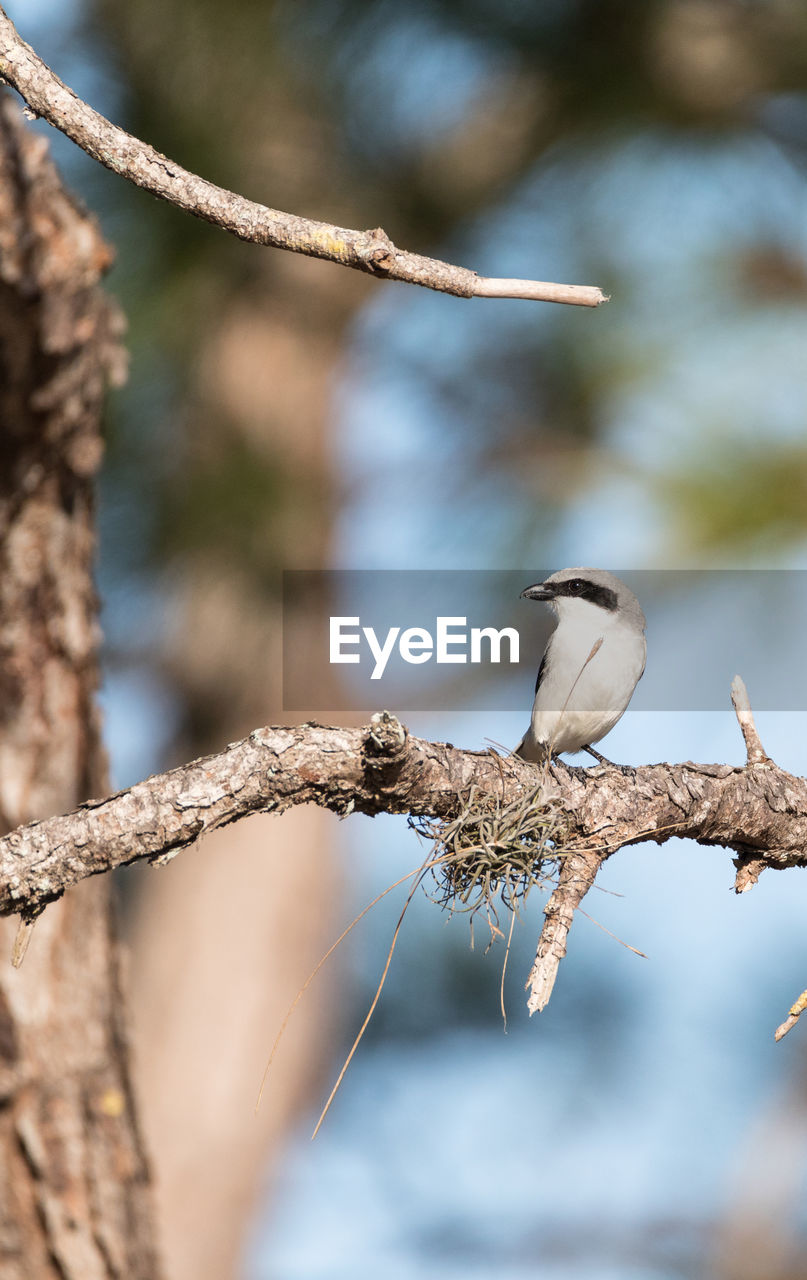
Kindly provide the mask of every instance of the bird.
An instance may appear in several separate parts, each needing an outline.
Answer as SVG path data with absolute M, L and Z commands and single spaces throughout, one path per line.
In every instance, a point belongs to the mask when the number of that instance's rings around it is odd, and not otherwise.
M 558 754 L 585 750 L 602 763 L 612 763 L 591 748 L 615 726 L 627 707 L 646 664 L 645 616 L 634 593 L 620 579 L 603 569 L 565 568 L 521 592 L 521 598 L 548 602 L 558 621 L 548 642 L 538 672 L 530 726 L 513 754 L 539 764 Z

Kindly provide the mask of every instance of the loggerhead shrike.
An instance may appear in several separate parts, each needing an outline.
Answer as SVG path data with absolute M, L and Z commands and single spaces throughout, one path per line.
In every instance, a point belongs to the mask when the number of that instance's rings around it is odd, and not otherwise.
M 636 596 L 622 581 L 602 569 L 572 568 L 556 572 L 544 582 L 523 590 L 521 597 L 548 602 L 559 622 L 548 642 L 538 672 L 530 727 L 514 753 L 527 760 L 541 763 L 553 754 L 585 750 L 599 760 L 605 759 L 589 748 L 612 729 L 625 711 L 646 664 L 645 618 Z

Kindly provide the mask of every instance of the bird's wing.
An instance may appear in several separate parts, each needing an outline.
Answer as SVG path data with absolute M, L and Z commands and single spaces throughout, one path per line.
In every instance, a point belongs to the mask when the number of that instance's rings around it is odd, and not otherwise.
M 548 644 L 545 650 L 540 663 L 536 679 L 534 694 L 536 696 L 546 670 L 548 646 Z M 529 729 L 518 745 L 514 750 L 513 754 L 522 758 L 531 758 L 531 756 L 526 756 L 525 749 L 530 732 Z
M 541 684 L 544 673 L 546 668 L 548 648 L 548 645 L 542 657 L 537 674 L 534 692 L 536 695 Z

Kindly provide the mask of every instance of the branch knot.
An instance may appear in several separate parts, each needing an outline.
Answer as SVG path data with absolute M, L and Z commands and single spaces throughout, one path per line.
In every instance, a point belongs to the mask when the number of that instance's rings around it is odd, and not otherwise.
M 366 245 L 362 245 L 358 255 L 371 273 L 388 274 L 393 268 L 395 261 L 396 248 L 392 241 L 385 231 L 380 227 L 368 231 L 366 235 L 368 239 Z
M 366 762 L 371 768 L 384 768 L 400 760 L 406 752 L 407 731 L 397 718 L 385 710 L 376 713 L 371 717 L 370 728 L 365 740 L 364 751 Z

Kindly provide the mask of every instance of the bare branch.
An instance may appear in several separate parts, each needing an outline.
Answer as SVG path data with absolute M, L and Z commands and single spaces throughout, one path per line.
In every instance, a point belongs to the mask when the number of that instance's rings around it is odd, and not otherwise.
M 213 184 L 188 171 L 101 116 L 65 85 L 21 38 L 4 10 L 0 7 L 0 79 L 16 90 L 32 111 L 66 135 L 96 161 L 154 195 L 249 242 L 276 247 L 341 264 L 378 277 L 415 284 L 462 297 L 522 298 L 594 307 L 608 300 L 599 288 L 532 281 L 484 278 L 467 269 L 398 249 L 381 229 L 356 231 L 273 210 Z
M 606 855 L 593 852 L 571 854 L 562 859 L 558 886 L 550 896 L 544 909 L 545 923 L 540 937 L 535 960 L 524 988 L 529 991 L 528 1008 L 530 1014 L 542 1011 L 548 1003 L 554 987 L 560 963 L 566 953 L 566 942 L 575 912 L 593 883 Z
M 774 1037 L 777 1042 L 784 1038 L 797 1022 L 802 1013 L 807 1007 L 807 990 L 805 990 L 791 1007 L 787 1019 L 777 1027 Z
M 756 885 L 762 872 L 767 864 L 763 859 L 741 855 L 735 861 L 736 873 L 734 889 L 737 894 L 747 892 Z
M 32 913 L 82 879 L 140 859 L 155 860 L 194 843 L 202 834 L 255 812 L 279 812 L 296 804 L 315 803 L 341 814 L 386 812 L 441 817 L 455 816 L 471 786 L 507 802 L 535 789 L 536 767 L 515 757 L 464 750 L 410 736 L 397 719 L 383 712 L 364 728 L 323 727 L 314 724 L 260 729 L 222 751 L 147 780 L 103 800 L 89 802 L 72 813 L 21 827 L 0 840 L 0 914 Z M 582 854 L 593 850 L 601 860 L 623 845 L 649 839 L 661 843 L 674 836 L 686 836 L 706 845 L 722 845 L 777 869 L 807 865 L 807 781 L 789 775 L 773 763 L 764 770 L 694 763 L 643 765 L 628 778 L 616 767 L 600 766 L 590 771 L 572 771 L 557 760 L 547 767 L 547 792 L 561 801 L 570 849 Z
M 764 751 L 755 723 L 746 686 L 740 675 L 735 675 L 731 687 L 731 699 L 746 747 L 748 766 L 767 766 L 773 763 Z M 735 859 L 736 873 L 734 889 L 737 894 L 749 891 L 757 882 L 766 865 L 766 861 L 746 852 Z
M 543 301 L 591 307 L 596 307 L 610 299 L 599 287 L 562 284 L 530 280 L 480 277 L 473 274 L 473 296 L 507 298 Z
M 514 756 L 464 750 L 411 736 L 395 717 L 381 711 L 363 728 L 324 727 L 316 724 L 259 729 L 223 751 L 151 778 L 103 800 L 89 802 L 69 814 L 21 827 L 0 840 L 0 915 L 20 913 L 25 924 L 79 880 L 144 858 L 160 865 L 206 832 L 256 812 L 280 812 L 293 805 L 313 802 L 341 814 L 386 812 L 446 818 L 456 817 L 472 793 L 489 795 L 503 805 L 535 795 L 537 767 Z M 545 923 L 528 983 L 530 1012 L 543 1009 L 550 997 L 575 913 L 604 861 L 622 846 L 648 839 L 661 844 L 675 835 L 736 850 L 739 865 L 781 868 L 807 865 L 807 781 L 788 774 L 770 760 L 764 768 L 685 763 L 645 765 L 632 771 L 606 765 L 585 772 L 554 761 L 541 766 L 542 799 L 555 802 L 563 814 L 558 885 L 547 902 Z
M 771 764 L 770 760 L 763 748 L 754 720 L 746 685 L 740 676 L 736 675 L 732 681 L 731 690 L 731 699 L 746 746 L 748 765 Z

